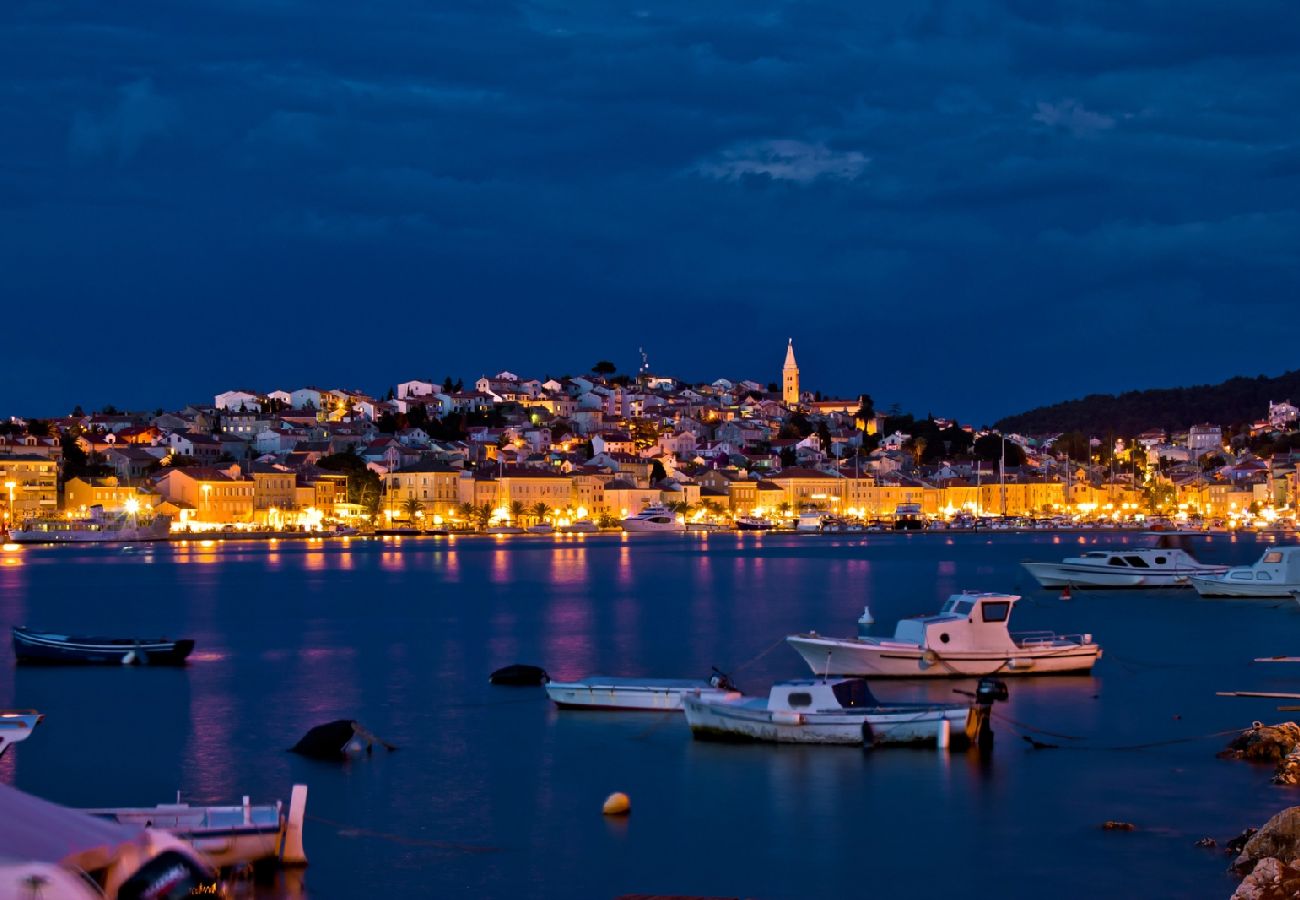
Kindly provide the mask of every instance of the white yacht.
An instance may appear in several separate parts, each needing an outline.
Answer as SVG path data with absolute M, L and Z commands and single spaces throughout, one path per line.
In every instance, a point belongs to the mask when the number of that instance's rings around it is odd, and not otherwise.
M 794 680 L 775 684 L 767 697 L 748 697 L 737 692 L 718 695 L 688 694 L 682 698 L 687 720 L 695 738 L 790 743 L 877 745 L 899 743 L 937 742 L 943 733 L 964 732 L 972 709 L 964 704 L 906 703 L 881 703 L 871 693 L 865 680 L 860 678 Z
M 825 517 L 824 513 L 818 510 L 806 510 L 799 513 L 795 529 L 797 533 L 821 533 Z
M 1300 546 L 1287 546 L 1267 550 L 1257 562 L 1249 566 L 1233 567 L 1218 575 L 1197 575 L 1190 578 L 1192 586 L 1204 597 L 1267 598 L 1288 598 L 1300 591 Z
M 558 530 L 562 533 L 570 534 L 583 533 L 597 533 L 600 529 L 596 523 L 589 519 L 580 519 L 569 524 L 559 526 Z
M 129 514 L 107 514 L 101 505 L 91 506 L 86 518 L 70 518 L 48 517 L 30 518 L 12 527 L 9 532 L 9 541 L 15 543 L 65 543 L 120 542 L 166 540 L 170 531 L 170 517 L 161 515 L 145 519 Z
M 854 638 L 833 638 L 811 633 L 788 636 L 786 641 L 800 654 L 815 674 L 885 677 L 969 677 L 996 674 L 1040 674 L 1090 671 L 1102 652 L 1089 635 L 1063 636 L 1047 632 L 1011 633 L 1008 623 L 1019 595 L 992 593 L 964 593 L 952 595 L 937 615 L 903 619 L 897 624 L 894 637 L 873 637 L 864 633 Z M 865 611 L 859 627 L 871 622 L 869 611 Z
M 1154 546 L 1144 547 L 1100 549 L 1085 552 L 1080 556 L 1067 558 L 1058 563 L 1026 561 L 1021 564 L 1046 588 L 1161 588 L 1189 586 L 1191 577 L 1217 575 L 1227 571 L 1228 566 L 1200 563 L 1187 550 L 1186 535 L 1173 533 L 1160 534 Z
M 623 531 L 632 533 L 653 532 L 682 532 L 686 531 L 684 523 L 679 522 L 674 512 L 662 505 L 653 505 L 647 507 L 635 515 L 622 520 Z

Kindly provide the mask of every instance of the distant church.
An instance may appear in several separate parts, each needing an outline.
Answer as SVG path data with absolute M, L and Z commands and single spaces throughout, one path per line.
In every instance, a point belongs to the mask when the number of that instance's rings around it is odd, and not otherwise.
M 799 369 L 795 359 L 792 337 L 790 338 L 783 367 L 782 390 L 782 399 L 785 404 L 792 407 L 797 405 L 800 399 L 799 382 Z

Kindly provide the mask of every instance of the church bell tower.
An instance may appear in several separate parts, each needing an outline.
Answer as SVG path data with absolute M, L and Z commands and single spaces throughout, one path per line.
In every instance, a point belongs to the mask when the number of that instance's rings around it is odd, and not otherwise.
M 793 347 L 792 337 L 788 342 L 787 352 L 783 368 L 782 389 L 782 400 L 788 406 L 794 406 L 798 404 L 800 395 L 799 384 L 799 369 L 796 362 Z

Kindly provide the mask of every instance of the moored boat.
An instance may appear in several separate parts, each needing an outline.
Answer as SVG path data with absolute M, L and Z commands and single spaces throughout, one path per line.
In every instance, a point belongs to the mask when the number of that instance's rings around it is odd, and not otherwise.
M 30 737 L 35 727 L 43 720 L 44 716 L 35 710 L 23 709 L 0 710 L 0 757 L 4 754 L 10 745 L 23 741 Z
M 166 540 L 170 533 L 170 518 L 162 514 L 148 519 L 128 514 L 106 514 L 100 504 L 90 507 L 89 516 L 81 518 L 37 517 L 28 519 L 10 528 L 8 540 L 13 543 L 92 543 Z
M 1217 575 L 1199 575 L 1191 577 L 1191 584 L 1202 597 L 1239 598 L 1288 598 L 1300 591 L 1300 545 L 1267 549 L 1256 563 L 1249 566 L 1232 567 Z
M 561 709 L 674 711 L 682 709 L 683 698 L 687 696 L 722 696 L 735 690 L 724 674 L 716 672 L 709 680 L 671 679 L 649 679 L 624 677 L 592 676 L 569 682 L 550 681 L 544 685 L 549 698 Z
M 908 703 L 882 703 L 873 696 L 864 678 L 836 678 L 787 681 L 773 685 L 767 697 L 749 697 L 734 691 L 720 696 L 684 695 L 683 707 L 694 736 L 700 739 L 794 743 L 866 745 L 940 742 L 944 735 L 966 729 L 972 708 L 964 704 Z
M 241 805 L 221 806 L 191 806 L 185 803 L 162 804 L 152 807 L 125 807 L 81 810 L 88 814 L 124 825 L 139 825 L 168 832 L 191 846 L 218 868 L 228 868 L 268 860 L 277 860 L 285 864 L 298 865 L 307 863 L 302 844 L 302 830 L 307 792 L 306 785 L 293 785 L 287 814 L 279 800 L 273 804 L 251 805 L 245 796 Z
M 774 523 L 770 520 L 766 518 L 754 516 L 738 516 L 735 521 L 737 530 L 744 531 L 763 531 L 770 530 L 775 527 Z
M 795 527 L 796 533 L 819 533 L 822 529 L 823 522 L 825 518 L 825 514 L 818 510 L 805 510 L 799 513 Z
M 1189 586 L 1191 577 L 1217 575 L 1227 571 L 1228 566 L 1202 563 L 1195 559 L 1187 549 L 1187 535 L 1164 532 L 1158 535 L 1154 546 L 1090 550 L 1080 556 L 1067 558 L 1058 563 L 1027 561 L 1021 564 L 1044 588 L 1172 588 Z
M 1046 632 L 1013 633 L 1009 630 L 1010 616 L 1020 596 L 996 593 L 965 593 L 952 595 L 937 615 L 907 618 L 898 622 L 892 638 L 871 636 L 864 633 L 852 638 L 833 638 L 811 633 L 788 636 L 787 640 L 816 674 L 885 677 L 969 677 L 996 674 L 1052 674 L 1089 672 L 1103 652 L 1090 635 L 1065 636 Z
M 637 533 L 651 533 L 655 532 L 678 533 L 686 531 L 685 526 L 670 509 L 661 505 L 650 505 L 635 515 L 622 519 L 622 525 L 624 532 Z
M 72 636 L 54 633 L 38 632 L 22 626 L 15 626 L 12 630 L 13 646 L 17 662 L 27 664 L 172 665 L 182 665 L 194 648 L 194 640 L 159 638 L 117 638 L 94 636 Z
M 596 533 L 600 531 L 599 527 L 596 523 L 589 519 L 580 519 L 569 524 L 559 526 L 558 530 L 562 533 Z

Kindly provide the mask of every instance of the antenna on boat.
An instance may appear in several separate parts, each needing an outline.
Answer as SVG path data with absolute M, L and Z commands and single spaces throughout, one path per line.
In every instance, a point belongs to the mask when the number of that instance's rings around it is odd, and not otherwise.
M 828 649 L 826 657 L 826 662 L 823 674 L 823 680 L 826 681 L 829 679 L 829 669 L 833 651 Z

